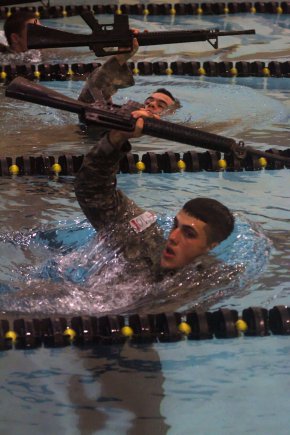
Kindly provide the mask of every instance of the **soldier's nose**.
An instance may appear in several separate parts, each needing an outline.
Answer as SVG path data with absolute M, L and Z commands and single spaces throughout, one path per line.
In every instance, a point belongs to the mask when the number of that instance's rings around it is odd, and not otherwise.
M 180 232 L 178 228 L 174 228 L 176 229 L 172 230 L 169 236 L 169 238 L 170 242 L 176 245 L 178 242 L 179 232 Z

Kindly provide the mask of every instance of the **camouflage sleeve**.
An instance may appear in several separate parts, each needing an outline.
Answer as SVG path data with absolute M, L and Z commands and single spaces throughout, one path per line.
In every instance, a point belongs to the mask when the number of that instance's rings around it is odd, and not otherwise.
M 116 93 L 118 89 L 130 87 L 134 85 L 134 79 L 132 73 L 127 64 L 120 65 L 116 57 L 112 56 L 99 68 L 94 69 L 89 76 L 85 85 L 79 97 L 79 100 L 91 104 L 97 101 L 101 101 L 108 102 L 112 95 Z
M 143 212 L 133 201 L 128 198 L 121 191 L 116 189 L 116 177 L 119 167 L 119 162 L 126 152 L 130 151 L 131 147 L 128 141 L 119 149 L 114 146 L 109 142 L 108 135 L 104 135 L 85 157 L 82 165 L 76 177 L 75 184 L 75 192 L 79 203 L 84 213 L 92 225 L 99 230 L 117 222 L 121 224 L 125 221 Z
M 9 51 L 8 46 L 2 43 L 0 43 L 0 53 L 9 53 Z

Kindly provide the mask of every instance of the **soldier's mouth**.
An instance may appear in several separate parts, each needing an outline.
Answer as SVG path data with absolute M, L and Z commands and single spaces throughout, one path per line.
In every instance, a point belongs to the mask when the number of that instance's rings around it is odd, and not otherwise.
M 163 256 L 169 258 L 171 258 L 175 256 L 175 252 L 174 251 L 170 246 L 166 246 L 166 247 L 163 252 Z

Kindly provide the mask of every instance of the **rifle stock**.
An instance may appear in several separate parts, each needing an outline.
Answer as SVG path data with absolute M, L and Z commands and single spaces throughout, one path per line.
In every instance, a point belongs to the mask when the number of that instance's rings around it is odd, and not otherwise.
M 128 47 L 128 52 L 132 46 L 133 38 L 133 34 L 129 27 L 128 15 L 116 15 L 114 19 L 114 24 L 99 24 L 92 12 L 86 11 L 81 14 L 82 18 L 92 28 L 92 33 L 88 35 L 71 33 L 33 24 L 27 24 L 27 45 L 29 49 L 34 48 L 40 49 L 45 48 L 51 48 L 74 47 L 87 46 L 99 56 L 106 56 L 118 53 L 118 47 Z
M 9 97 L 42 105 L 74 113 L 85 118 L 87 117 L 90 122 L 94 121 L 94 123 L 102 127 L 127 131 L 133 131 L 135 126 L 135 122 L 133 118 L 129 117 L 121 116 L 116 113 L 110 111 L 95 107 L 89 104 L 73 99 L 55 91 L 41 85 L 32 82 L 22 77 L 17 77 L 6 87 L 5 95 Z
M 128 16 L 124 15 L 115 15 L 113 25 L 100 25 L 91 11 L 80 14 L 93 31 L 88 35 L 71 33 L 33 24 L 28 24 L 28 48 L 53 48 L 70 47 L 87 46 L 94 51 L 96 55 L 103 56 L 114 54 L 119 52 L 117 47 L 132 47 L 133 37 L 136 37 L 140 46 L 147 46 L 190 42 L 207 41 L 215 48 L 218 48 L 218 37 L 225 36 L 249 34 L 255 34 L 255 30 L 251 29 L 250 30 L 222 32 L 217 29 L 207 30 L 164 31 L 162 32 L 144 32 L 134 35 L 129 28 Z
M 0 8 L 2 7 L 21 4 L 34 3 L 39 2 L 42 0 L 1 0 L 0 3 Z
M 38 104 L 63 110 L 79 114 L 80 115 L 84 114 L 86 106 L 86 104 L 77 100 L 73 99 L 48 88 L 35 83 L 28 80 L 22 77 L 17 77 L 10 83 L 6 89 L 5 94 L 7 96 L 13 98 Z
M 120 115 L 114 111 L 102 109 L 92 105 L 67 97 L 62 94 L 41 85 L 32 82 L 22 77 L 17 77 L 10 83 L 6 89 L 5 96 L 63 110 L 75 113 L 83 116 L 89 122 L 108 129 L 117 129 L 125 131 L 134 131 L 136 121 L 133 117 Z M 151 136 L 195 146 L 225 153 L 233 153 L 239 158 L 243 159 L 249 153 L 258 156 L 273 160 L 279 160 L 290 165 L 290 158 L 276 154 L 273 154 L 243 146 L 243 143 L 237 143 L 234 139 L 206 132 L 196 129 L 162 120 L 144 117 L 144 124 L 143 133 Z

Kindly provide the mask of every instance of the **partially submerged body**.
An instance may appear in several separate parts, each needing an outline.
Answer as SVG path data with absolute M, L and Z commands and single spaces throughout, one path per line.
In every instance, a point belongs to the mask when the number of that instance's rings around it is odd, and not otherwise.
M 85 215 L 97 231 L 100 237 L 105 237 L 106 243 L 110 248 L 124 259 L 124 268 L 134 276 L 139 273 L 148 280 L 151 285 L 158 283 L 159 287 L 165 283 L 173 290 L 183 285 L 193 287 L 193 274 L 198 288 L 200 284 L 201 276 L 205 276 L 205 270 L 212 266 L 214 271 L 219 262 L 213 256 L 205 255 L 217 242 L 207 242 L 204 228 L 207 224 L 192 216 L 182 209 L 176 216 L 171 234 L 178 232 L 182 233 L 184 250 L 180 249 L 172 234 L 166 241 L 162 230 L 157 223 L 154 212 L 143 209 L 116 187 L 120 160 L 131 150 L 131 144 L 122 138 L 119 140 L 118 132 L 103 131 L 95 135 L 96 143 L 84 158 L 83 164 L 76 177 L 75 184 L 75 192 L 79 203 Z M 115 55 L 93 72 L 89 78 L 79 98 L 82 101 L 99 106 L 114 107 L 111 98 L 119 88 L 125 88 L 134 84 L 132 73 L 125 62 L 121 62 Z M 172 100 L 170 96 L 156 92 L 144 102 L 148 112 L 158 110 L 157 105 L 164 105 Z M 232 215 L 228 214 L 224 217 L 231 219 L 230 226 L 234 225 Z M 88 130 L 95 126 L 88 124 Z M 193 252 L 197 245 L 197 253 Z M 107 264 L 107 271 L 111 265 Z M 120 274 L 118 279 L 123 279 Z M 140 104 L 139 108 L 145 106 Z
M 35 63 L 42 61 L 41 52 L 40 50 L 28 50 L 27 41 L 27 24 L 39 24 L 38 20 L 35 18 L 35 14 L 31 11 L 19 10 L 19 11 L 12 13 L 6 20 L 4 24 L 4 30 L 0 36 L 0 58 L 2 63 L 18 64 Z

